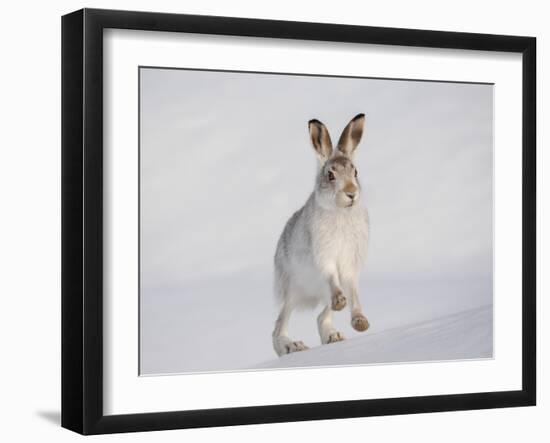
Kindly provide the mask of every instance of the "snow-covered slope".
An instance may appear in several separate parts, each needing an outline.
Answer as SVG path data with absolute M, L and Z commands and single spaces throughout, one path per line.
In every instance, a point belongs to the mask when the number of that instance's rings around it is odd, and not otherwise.
M 368 331 L 360 333 L 351 328 L 349 308 L 334 314 L 334 325 L 349 340 L 345 343 L 329 345 L 319 348 L 320 342 L 317 329 L 316 318 L 321 308 L 293 313 L 289 331 L 291 339 L 304 341 L 312 350 L 312 354 L 320 353 L 319 360 L 311 359 L 314 365 L 358 363 L 372 363 L 380 361 L 417 361 L 427 359 L 445 359 L 476 358 L 481 355 L 490 355 L 493 341 L 492 332 L 492 283 L 486 279 L 464 281 L 445 279 L 440 281 L 385 279 L 377 280 L 367 272 L 360 285 L 364 311 L 372 325 Z M 269 365 L 279 366 L 296 361 L 299 366 L 306 355 L 287 356 L 279 362 L 272 346 L 271 335 L 277 311 L 271 292 L 271 274 L 259 271 L 190 282 L 182 289 L 150 291 L 143 289 L 141 301 L 141 336 L 142 374 L 234 371 L 257 367 L 264 362 Z M 338 353 L 325 362 L 320 357 L 353 346 L 353 351 Z
M 363 335 L 337 343 L 315 347 L 306 351 L 291 354 L 259 364 L 255 368 L 277 368 L 363 364 L 459 359 L 492 358 L 492 306 L 484 306 L 431 320 L 369 334 L 368 332 Z

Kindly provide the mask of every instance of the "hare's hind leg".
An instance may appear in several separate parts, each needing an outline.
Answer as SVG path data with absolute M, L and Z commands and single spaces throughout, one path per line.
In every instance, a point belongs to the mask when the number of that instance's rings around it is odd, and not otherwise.
M 275 327 L 272 335 L 273 339 L 273 346 L 275 351 L 279 356 L 290 353 L 310 349 L 301 341 L 294 341 L 289 338 L 288 333 L 288 325 L 290 317 L 292 311 L 292 307 L 288 301 L 284 301 L 277 319 L 275 323 Z
M 322 311 L 319 315 L 317 319 L 318 328 L 321 341 L 324 344 L 332 343 L 344 340 L 343 334 L 337 331 L 333 326 L 332 322 L 333 310 L 331 306 L 327 305 Z

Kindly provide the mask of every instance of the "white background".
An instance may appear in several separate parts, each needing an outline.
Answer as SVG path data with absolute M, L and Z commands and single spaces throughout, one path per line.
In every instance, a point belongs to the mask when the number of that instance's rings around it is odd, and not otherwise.
M 3 356 L 0 377 L 2 436 L 6 441 L 70 441 L 81 437 L 59 428 L 60 352 L 60 15 L 85 6 L 254 17 L 479 32 L 534 35 L 538 37 L 539 125 L 547 119 L 541 109 L 549 102 L 548 92 L 541 89 L 541 81 L 548 66 L 550 30 L 545 29 L 547 15 L 542 3 L 526 1 L 509 7 L 502 2 L 479 3 L 466 1 L 453 5 L 436 2 L 385 2 L 376 6 L 343 0 L 331 6 L 313 2 L 216 2 L 186 2 L 185 6 L 164 1 L 148 2 L 135 0 L 103 2 L 51 2 L 47 4 L 12 3 L 3 10 L 1 79 L 2 153 L 0 168 L 2 214 L 0 236 L 2 268 L 1 292 L 4 302 L 0 316 Z M 348 437 L 384 441 L 456 441 L 489 439 L 503 441 L 546 441 L 549 433 L 545 419 L 550 411 L 547 399 L 550 392 L 544 378 L 539 381 L 539 407 L 405 416 L 168 432 L 99 437 L 100 440 L 174 441 L 186 438 L 192 441 L 246 441 L 315 438 L 321 441 L 332 441 Z M 550 333 L 548 326 L 539 320 L 539 351 Z M 539 353 L 539 374 L 547 365 L 547 353 Z M 539 225 L 547 218 L 548 202 L 540 208 Z M 548 282 L 539 277 L 539 294 L 543 294 Z M 539 244 L 548 246 L 548 237 L 541 234 Z M 546 159 L 539 156 L 539 178 Z M 539 152 L 542 145 L 543 128 L 539 127 Z M 546 309 L 546 303 L 543 299 L 538 306 L 540 313 Z M 541 196 L 546 193 L 540 181 Z M 514 319 L 510 319 L 510 327 L 514 328 Z

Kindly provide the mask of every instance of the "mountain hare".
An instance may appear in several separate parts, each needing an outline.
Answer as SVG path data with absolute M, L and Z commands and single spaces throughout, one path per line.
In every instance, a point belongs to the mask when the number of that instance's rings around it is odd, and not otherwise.
M 365 117 L 362 113 L 352 119 L 343 131 L 335 150 L 327 129 L 319 120 L 309 120 L 309 131 L 312 144 L 319 161 L 318 171 L 314 190 L 302 208 L 293 214 L 286 224 L 278 242 L 274 259 L 275 275 L 275 293 L 282 305 L 273 333 L 273 346 L 279 356 L 285 354 L 308 349 L 304 342 L 291 340 L 288 335 L 289 318 L 294 308 L 313 308 L 322 303 L 324 308 L 316 320 L 322 344 L 340 341 L 345 337 L 332 326 L 332 311 L 340 311 L 345 307 L 349 297 L 351 313 L 351 324 L 356 331 L 365 331 L 370 326 L 362 311 L 357 288 L 359 271 L 365 257 L 368 234 L 368 221 L 366 209 L 360 205 L 360 187 L 357 170 L 353 162 L 353 156 L 362 136 Z

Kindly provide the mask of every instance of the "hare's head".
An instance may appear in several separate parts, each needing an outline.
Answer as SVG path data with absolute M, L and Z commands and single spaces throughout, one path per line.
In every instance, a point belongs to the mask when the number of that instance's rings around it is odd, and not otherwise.
M 364 114 L 359 114 L 351 120 L 343 131 L 338 142 L 336 149 L 333 148 L 329 133 L 324 124 L 315 119 L 309 121 L 309 130 L 312 143 L 319 160 L 319 169 L 315 191 L 317 199 L 322 206 L 328 208 L 349 208 L 354 206 L 359 202 L 361 189 L 358 177 L 358 171 L 353 162 L 353 156 L 362 136 L 365 118 Z

